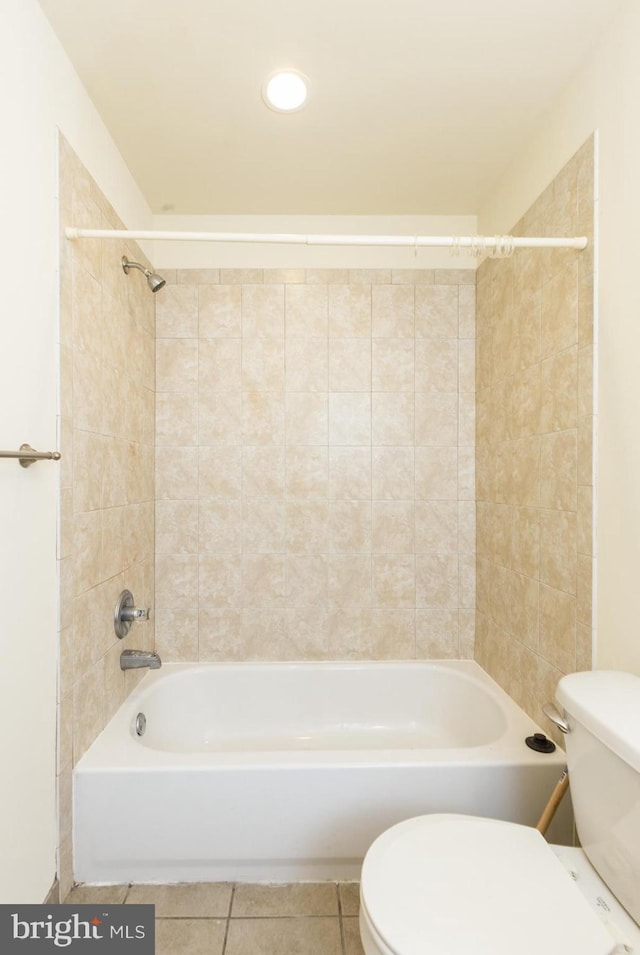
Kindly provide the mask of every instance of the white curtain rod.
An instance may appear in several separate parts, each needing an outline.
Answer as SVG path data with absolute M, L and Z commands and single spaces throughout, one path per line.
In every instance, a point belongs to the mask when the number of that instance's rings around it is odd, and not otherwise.
M 584 250 L 589 243 L 586 236 L 570 237 L 458 236 L 387 235 L 271 234 L 251 233 L 183 232 L 131 230 L 98 230 L 67 227 L 64 233 L 69 240 L 90 238 L 107 239 L 125 239 L 164 241 L 198 241 L 226 243 L 259 243 L 319 246 L 389 246 L 417 248 L 424 247 L 449 247 L 455 252 L 466 248 L 476 255 L 494 252 L 501 256 L 509 255 L 517 248 L 561 248 Z

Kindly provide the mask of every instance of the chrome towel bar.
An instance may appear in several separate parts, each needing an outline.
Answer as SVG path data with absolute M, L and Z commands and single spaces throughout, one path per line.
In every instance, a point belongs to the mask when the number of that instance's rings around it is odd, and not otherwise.
M 30 467 L 34 463 L 40 460 L 60 460 L 61 456 L 60 452 L 56 451 L 39 452 L 33 449 L 29 444 L 26 443 L 21 445 L 19 451 L 14 451 L 0 450 L 0 458 L 9 458 L 18 459 L 20 465 L 24 468 Z

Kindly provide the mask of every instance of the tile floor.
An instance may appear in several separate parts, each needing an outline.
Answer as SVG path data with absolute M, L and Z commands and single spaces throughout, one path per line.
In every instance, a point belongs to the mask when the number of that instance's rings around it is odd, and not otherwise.
M 167 885 L 76 886 L 66 898 L 65 903 L 152 904 L 156 905 L 156 955 L 363 955 L 358 928 L 359 883 L 335 882 L 278 885 L 214 883 Z

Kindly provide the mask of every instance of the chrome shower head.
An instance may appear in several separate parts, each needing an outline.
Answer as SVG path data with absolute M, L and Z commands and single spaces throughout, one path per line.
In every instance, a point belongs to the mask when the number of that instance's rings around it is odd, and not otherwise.
M 155 293 L 165 285 L 166 281 L 160 275 L 151 272 L 151 271 L 140 264 L 128 260 L 126 256 L 122 256 L 122 267 L 125 273 L 128 274 L 130 268 L 134 268 L 142 271 L 146 278 L 150 289 Z

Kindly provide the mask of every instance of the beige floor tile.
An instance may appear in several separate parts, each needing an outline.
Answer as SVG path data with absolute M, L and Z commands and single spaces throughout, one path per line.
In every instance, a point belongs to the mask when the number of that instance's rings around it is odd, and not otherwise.
M 334 883 L 300 883 L 276 885 L 238 884 L 235 890 L 231 913 L 231 917 L 335 916 L 339 915 L 336 887 Z
M 156 919 L 156 944 L 155 951 L 156 955 L 222 955 L 224 945 L 226 926 L 226 920 L 200 919 Z
M 113 904 L 123 904 L 128 890 L 128 885 L 94 886 L 81 884 L 73 887 L 63 903 L 73 905 L 98 903 Z
M 320 917 L 318 918 L 273 918 L 230 919 L 225 955 L 341 955 L 342 951 L 339 918 Z
M 339 890 L 341 910 L 342 916 L 358 916 L 359 912 L 360 898 L 359 893 L 360 887 L 358 882 L 345 882 L 338 885 Z
M 226 918 L 229 910 L 232 888 L 231 883 L 196 883 L 192 884 L 160 885 L 132 885 L 127 898 L 127 904 L 154 904 L 156 908 L 156 918 Z
M 349 917 L 342 920 L 345 948 L 345 955 L 364 955 L 364 950 L 362 946 L 359 929 L 359 919 L 354 917 Z

